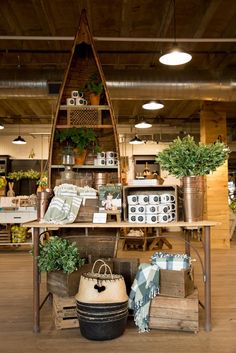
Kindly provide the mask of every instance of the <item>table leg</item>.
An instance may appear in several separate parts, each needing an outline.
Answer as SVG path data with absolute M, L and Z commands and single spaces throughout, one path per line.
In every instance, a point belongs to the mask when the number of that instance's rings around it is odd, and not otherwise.
M 37 258 L 39 254 L 39 229 L 37 228 L 33 228 L 33 331 L 37 334 L 40 330 L 40 313 L 39 315 L 40 309 L 40 278 L 38 266 L 38 260 Z
M 204 252 L 205 272 L 204 280 L 205 300 L 205 331 L 209 332 L 210 330 L 211 332 L 211 246 L 210 231 L 210 227 L 205 225 L 204 230 Z
M 190 230 L 188 229 L 183 230 L 185 231 L 185 252 L 189 257 L 190 255 L 190 237 L 191 239 L 190 234 Z

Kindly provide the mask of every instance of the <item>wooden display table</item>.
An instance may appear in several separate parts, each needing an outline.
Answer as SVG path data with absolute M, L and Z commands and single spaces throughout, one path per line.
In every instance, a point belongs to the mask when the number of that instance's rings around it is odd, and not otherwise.
M 43 305 L 40 305 L 40 278 L 38 266 L 39 244 L 40 232 L 40 228 L 50 230 L 57 228 L 83 228 L 85 231 L 85 236 L 89 236 L 87 231 L 92 228 L 113 228 L 117 229 L 117 242 L 119 238 L 119 228 L 140 228 L 140 224 L 131 224 L 127 222 L 109 222 L 105 224 L 83 223 L 76 223 L 61 225 L 50 224 L 33 221 L 34 222 L 25 223 L 23 226 L 33 228 L 33 247 L 34 249 L 33 266 L 33 331 L 36 333 L 40 331 L 40 309 Z M 194 227 L 203 228 L 204 239 L 203 244 L 204 255 L 203 264 L 204 296 L 205 318 L 205 331 L 211 331 L 211 249 L 210 242 L 211 244 L 210 228 L 220 223 L 212 221 L 205 220 L 207 221 L 193 222 L 190 223 L 182 221 L 165 224 L 168 228 L 181 227 L 186 229 Z M 155 228 L 158 235 L 158 229 L 163 227 L 162 222 L 157 224 L 145 224 L 145 227 L 151 227 Z M 189 241 L 186 246 L 187 253 L 191 252 L 190 251 Z M 165 238 L 169 235 L 165 234 Z

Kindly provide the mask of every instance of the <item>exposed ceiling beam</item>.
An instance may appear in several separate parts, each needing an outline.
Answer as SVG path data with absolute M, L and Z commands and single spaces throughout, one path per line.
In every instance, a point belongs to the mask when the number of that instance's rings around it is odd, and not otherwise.
M 123 42 L 160 42 L 173 43 L 173 38 L 161 38 L 155 37 L 157 38 L 139 37 L 141 38 L 133 37 L 96 37 L 96 36 L 92 38 L 97 41 Z M 75 37 L 67 36 L 24 36 L 20 35 L 16 36 L 1 35 L 0 40 L 25 40 L 38 41 L 36 40 L 43 41 L 73 41 Z M 232 43 L 236 42 L 236 38 L 176 38 L 176 41 L 179 43 Z

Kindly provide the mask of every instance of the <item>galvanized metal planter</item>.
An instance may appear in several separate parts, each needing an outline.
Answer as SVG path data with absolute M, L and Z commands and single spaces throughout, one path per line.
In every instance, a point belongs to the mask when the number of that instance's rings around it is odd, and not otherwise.
M 204 199 L 205 181 L 204 176 L 187 176 L 182 178 L 183 195 L 184 213 L 184 219 L 186 222 L 190 222 L 199 221 L 203 220 L 204 204 Z

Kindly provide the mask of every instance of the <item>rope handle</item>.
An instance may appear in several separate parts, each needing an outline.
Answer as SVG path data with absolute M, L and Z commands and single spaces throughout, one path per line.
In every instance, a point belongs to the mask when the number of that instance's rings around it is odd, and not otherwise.
M 97 262 L 102 262 L 103 265 L 106 264 L 104 260 L 100 259 L 97 259 L 94 263 L 92 268 L 91 273 L 95 274 L 94 273 L 95 266 Z
M 101 273 L 102 266 L 103 267 L 105 267 L 104 275 L 107 275 L 108 274 L 107 271 L 108 268 L 112 279 L 113 279 L 113 276 L 110 266 L 108 265 L 104 262 L 105 263 L 101 265 L 98 271 L 99 276 Z

